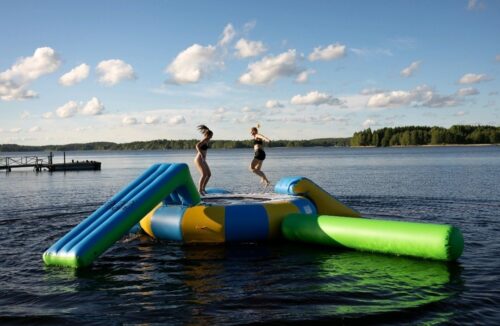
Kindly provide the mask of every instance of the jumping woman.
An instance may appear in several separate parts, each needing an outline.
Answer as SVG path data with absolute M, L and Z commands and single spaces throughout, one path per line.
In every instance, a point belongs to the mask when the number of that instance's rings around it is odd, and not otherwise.
M 251 134 L 253 138 L 254 150 L 255 154 L 250 166 L 250 171 L 257 175 L 261 178 L 260 182 L 266 187 L 270 185 L 270 181 L 267 178 L 265 174 L 261 170 L 263 162 L 266 158 L 266 154 L 263 148 L 263 141 L 270 142 L 270 139 L 259 133 L 257 127 L 251 127 Z
M 208 144 L 214 133 L 206 126 L 204 125 L 200 125 L 197 127 L 204 137 L 195 145 L 197 153 L 194 162 L 197 168 L 201 175 L 198 185 L 198 189 L 201 196 L 206 194 L 205 188 L 211 176 L 211 172 L 209 167 L 206 161 L 206 157 L 208 148 Z

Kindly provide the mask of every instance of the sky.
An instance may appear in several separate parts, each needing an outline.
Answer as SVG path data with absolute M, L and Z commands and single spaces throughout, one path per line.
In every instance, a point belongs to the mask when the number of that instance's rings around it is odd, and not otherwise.
M 62 1 L 0 0 L 0 144 L 41 145 L 109 141 L 118 143 L 159 139 L 188 139 L 201 138 L 195 126 L 205 123 L 214 133 L 214 139 L 248 139 L 251 126 L 258 126 L 261 133 L 272 139 L 307 139 L 333 137 L 350 137 L 355 132 L 365 129 L 417 125 L 449 127 L 455 124 L 500 125 L 500 0 L 481 0 L 293 1 L 162 1 L 148 0 Z

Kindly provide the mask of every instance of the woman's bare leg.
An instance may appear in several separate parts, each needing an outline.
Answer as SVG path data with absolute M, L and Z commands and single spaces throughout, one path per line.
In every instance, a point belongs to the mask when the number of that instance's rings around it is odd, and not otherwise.
M 204 179 L 205 177 L 204 169 L 202 163 L 197 159 L 195 159 L 194 162 L 196 167 L 200 174 L 200 178 L 198 184 L 198 190 L 200 194 L 203 194 L 203 187 L 202 189 Z
M 250 166 L 250 170 L 257 175 L 261 177 L 261 183 L 262 181 L 264 182 L 266 186 L 270 183 L 265 174 L 260 170 L 262 166 L 263 161 L 255 159 L 253 159 Z
M 203 164 L 204 172 L 204 178 L 201 184 L 201 188 L 203 192 L 206 192 L 206 186 L 211 176 L 211 171 L 208 165 L 206 162 Z

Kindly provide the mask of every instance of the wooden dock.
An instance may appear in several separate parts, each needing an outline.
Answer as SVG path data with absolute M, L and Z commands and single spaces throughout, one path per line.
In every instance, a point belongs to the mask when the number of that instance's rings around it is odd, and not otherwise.
M 81 161 L 70 160 L 72 162 L 66 162 L 66 156 L 64 152 L 64 161 L 61 163 L 53 163 L 53 154 L 51 152 L 46 160 L 37 156 L 11 157 L 0 157 L 0 170 L 4 170 L 11 173 L 12 169 L 21 168 L 32 168 L 34 172 L 49 171 L 51 172 L 64 171 L 101 170 L 101 162 L 85 160 Z

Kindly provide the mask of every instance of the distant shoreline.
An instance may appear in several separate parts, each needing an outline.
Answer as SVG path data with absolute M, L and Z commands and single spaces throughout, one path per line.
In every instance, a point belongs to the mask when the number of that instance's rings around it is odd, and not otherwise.
M 93 148 L 81 149 L 58 149 L 42 148 L 46 146 L 40 146 L 40 148 L 35 148 L 38 146 L 29 146 L 31 149 L 19 150 L 4 150 L 0 149 L 0 153 L 17 153 L 40 152 L 80 152 L 84 151 L 111 152 L 136 151 L 138 152 L 143 151 L 157 151 L 180 150 L 190 150 L 195 148 L 180 148 L 146 149 L 142 148 L 134 149 L 97 149 Z M 390 148 L 435 147 L 493 147 L 500 146 L 500 142 L 496 144 L 446 144 L 432 145 L 428 144 L 424 145 L 398 145 L 379 147 L 371 145 L 367 146 L 351 146 L 347 145 L 343 146 L 330 145 L 320 146 L 322 145 L 312 146 L 269 146 L 272 148 L 302 148 L 321 147 L 325 148 L 329 147 L 344 148 Z M 252 147 L 237 147 L 233 148 L 212 148 L 215 149 L 222 149 L 226 150 L 241 149 L 247 149 Z M 50 146 L 66 146 L 64 145 L 47 145 Z

